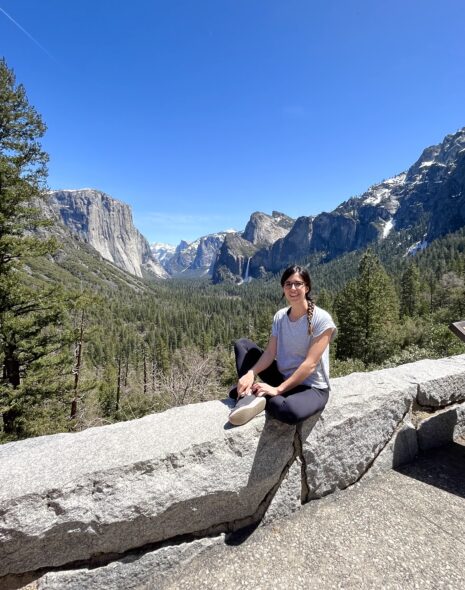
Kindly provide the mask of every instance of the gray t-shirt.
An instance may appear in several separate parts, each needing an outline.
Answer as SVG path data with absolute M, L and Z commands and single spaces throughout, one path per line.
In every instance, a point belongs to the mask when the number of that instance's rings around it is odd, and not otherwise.
M 333 328 L 331 342 L 337 333 L 337 329 L 330 314 L 315 305 L 312 321 L 313 335 L 308 334 L 308 322 L 306 314 L 296 321 L 290 321 L 288 314 L 289 307 L 281 309 L 275 314 L 272 327 L 272 335 L 277 338 L 277 351 L 276 358 L 278 369 L 286 378 L 290 377 L 305 359 L 313 339 L 328 329 Z M 302 383 L 317 388 L 329 388 L 329 346 L 327 346 L 316 369 Z

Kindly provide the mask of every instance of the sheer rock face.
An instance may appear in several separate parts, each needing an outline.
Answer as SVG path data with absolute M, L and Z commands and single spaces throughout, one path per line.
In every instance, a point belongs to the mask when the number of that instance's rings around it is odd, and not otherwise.
M 166 272 L 153 256 L 149 245 L 147 241 L 134 226 L 131 211 L 128 205 L 114 199 L 102 192 L 90 188 L 80 190 L 63 190 L 50 192 L 48 204 L 58 218 L 74 236 L 90 245 L 105 259 L 113 263 L 120 268 L 136 276 L 142 277 L 145 272 L 164 278 L 168 276 Z
M 250 261 L 259 248 L 238 234 L 231 233 L 226 236 L 221 248 L 213 270 L 213 282 L 219 282 L 226 280 L 231 280 L 240 282 L 248 278 L 250 270 Z
M 446 136 L 442 143 L 425 149 L 419 159 L 406 172 L 375 185 L 358 198 L 350 199 L 331 212 L 318 215 L 314 221 L 310 251 L 325 251 L 332 257 L 363 247 L 376 240 L 383 240 L 393 229 L 400 230 L 414 227 L 421 223 L 426 231 L 426 239 L 430 241 L 450 232 L 455 231 L 465 225 L 465 128 L 454 134 Z
M 396 218 L 396 227 L 403 228 L 413 226 L 420 219 L 424 222 L 427 228 L 427 239 L 430 241 L 445 234 L 459 229 L 465 225 L 465 128 L 456 133 L 447 136 L 442 143 L 424 150 L 420 158 L 408 171 L 400 205 Z
M 313 230 L 313 217 L 308 217 L 302 216 L 297 219 L 288 233 L 283 237 L 274 242 L 271 247 L 266 247 L 262 248 L 253 255 L 250 266 L 252 276 L 257 277 L 261 276 L 268 271 L 276 272 L 289 265 L 294 264 L 299 257 L 300 253 L 309 251 Z
M 259 247 L 270 246 L 279 239 L 284 237 L 292 227 L 294 220 L 282 213 L 273 211 L 271 216 L 261 212 L 254 212 L 251 216 L 241 237 L 254 245 Z
M 116 587 L 130 588 L 136 554 L 161 551 L 147 561 L 167 565 L 161 555 L 171 546 L 170 559 L 177 563 L 180 551 L 190 554 L 184 543 L 234 532 L 245 526 L 292 513 L 301 504 L 346 487 L 374 473 L 411 461 L 419 449 L 445 443 L 465 433 L 465 355 L 445 359 L 419 362 L 370 373 L 356 373 L 333 381 L 333 389 L 326 410 L 295 428 L 261 415 L 242 427 L 233 428 L 226 422 L 233 400 L 216 401 L 175 408 L 137 420 L 87 430 L 82 432 L 41 437 L 0 446 L 0 545 L 0 587 L 8 587 L 3 576 L 59 567 L 84 567 L 97 557 L 107 567 L 108 578 L 104 577 L 104 567 L 88 571 L 90 577 L 103 577 L 98 586 L 85 585 L 86 571 L 79 569 L 78 584 L 72 585 L 73 573 L 48 572 L 39 588 L 53 588 L 53 579 L 69 577 L 66 588 L 104 588 L 105 580 L 127 568 L 129 578 Z M 418 411 L 419 401 L 443 405 L 429 408 L 427 419 Z M 446 393 L 451 385 L 451 400 Z

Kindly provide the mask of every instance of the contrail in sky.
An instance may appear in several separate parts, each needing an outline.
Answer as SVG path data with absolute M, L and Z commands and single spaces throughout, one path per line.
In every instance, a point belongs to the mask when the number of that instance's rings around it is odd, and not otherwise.
M 3 9 L 0 6 L 0 12 L 2 13 L 18 27 L 22 32 L 40 48 L 53 60 L 56 62 L 56 60 L 53 55 L 50 54 L 48 50 L 44 47 L 26 30 L 14 19 Z

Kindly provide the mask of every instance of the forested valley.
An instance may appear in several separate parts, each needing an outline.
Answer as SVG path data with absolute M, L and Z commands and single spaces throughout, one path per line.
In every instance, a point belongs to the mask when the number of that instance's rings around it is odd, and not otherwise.
M 46 128 L 4 62 L 0 62 L 0 360 L 2 367 L 0 386 L 0 442 L 58 432 L 67 432 L 138 417 L 179 405 L 224 397 L 236 378 L 232 348 L 234 339 L 247 336 L 265 347 L 275 311 L 285 304 L 277 275 L 240 285 L 224 283 L 215 286 L 208 280 L 167 280 L 139 279 L 127 274 L 100 258 L 90 247 L 72 238 L 55 235 L 49 221 L 42 218 L 38 199 L 45 198 L 47 156 L 39 145 Z M 436 241 L 414 255 L 406 255 L 407 245 L 422 235 L 421 225 L 406 234 L 395 233 L 367 251 L 350 253 L 336 260 L 326 261 L 322 255 L 296 261 L 309 267 L 316 303 L 332 313 L 340 332 L 331 350 L 331 377 L 335 377 L 355 371 L 368 371 L 426 358 L 436 358 L 465 352 L 465 346 L 448 330 L 449 323 L 465 318 L 465 228 Z

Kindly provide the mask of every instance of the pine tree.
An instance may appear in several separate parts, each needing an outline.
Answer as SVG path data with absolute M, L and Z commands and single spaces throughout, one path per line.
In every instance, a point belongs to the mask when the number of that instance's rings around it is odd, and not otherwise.
M 378 257 L 368 250 L 361 260 L 359 268 L 357 306 L 362 325 L 361 359 L 366 363 L 382 361 L 394 351 L 395 331 L 398 324 L 399 309 L 397 297 L 393 283 L 383 267 Z
M 367 250 L 361 260 L 358 271 L 358 277 L 353 281 L 349 282 L 336 299 L 336 310 L 339 327 L 339 334 L 337 348 L 337 358 L 359 358 L 366 364 L 381 362 L 394 352 L 398 314 L 398 302 L 393 284 L 377 257 L 371 250 Z
M 0 361 L 2 368 L 0 379 L 0 410 L 2 414 L 4 431 L 8 434 L 22 435 L 24 430 L 24 416 L 34 404 L 40 403 L 46 395 L 56 394 L 66 356 L 64 345 L 68 343 L 68 332 L 65 326 L 65 308 L 63 298 L 55 293 L 56 289 L 34 288 L 23 280 L 25 262 L 28 257 L 39 256 L 53 251 L 56 242 L 52 239 L 45 239 L 33 231 L 49 223 L 41 217 L 37 203 L 40 198 L 44 198 L 48 155 L 43 151 L 39 141 L 45 131 L 45 126 L 37 112 L 28 102 L 23 85 L 16 85 L 15 77 L 4 60 L 0 60 Z
M 420 308 L 420 280 L 418 267 L 415 264 L 411 263 L 404 272 L 401 278 L 400 310 L 401 317 L 407 316 L 414 317 Z
M 357 282 L 355 279 L 348 282 L 344 288 L 340 291 L 335 300 L 335 317 L 338 327 L 338 337 L 336 342 L 337 352 L 336 357 L 343 360 L 361 357 L 361 343 L 363 339 L 362 328 L 362 324 L 359 311 L 359 307 L 356 303 L 358 295 L 357 286 Z

